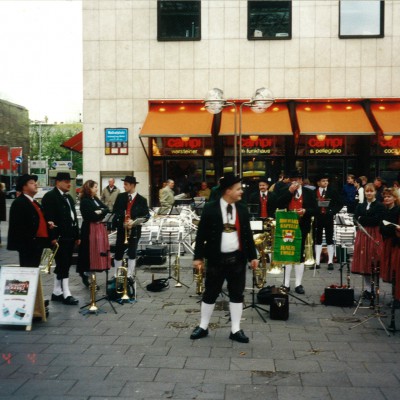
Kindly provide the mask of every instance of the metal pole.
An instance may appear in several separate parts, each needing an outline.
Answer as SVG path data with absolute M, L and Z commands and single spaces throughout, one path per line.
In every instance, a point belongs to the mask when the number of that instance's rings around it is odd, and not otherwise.
M 238 171 L 238 159 L 237 140 L 237 107 L 235 103 L 233 102 L 226 102 L 225 106 L 233 106 L 234 110 L 234 156 L 233 154 L 234 160 L 234 165 L 233 170 L 235 175 L 237 175 Z
M 42 136 L 41 138 L 42 134 L 42 125 L 40 121 L 39 124 L 39 159 L 41 162 L 42 158 Z

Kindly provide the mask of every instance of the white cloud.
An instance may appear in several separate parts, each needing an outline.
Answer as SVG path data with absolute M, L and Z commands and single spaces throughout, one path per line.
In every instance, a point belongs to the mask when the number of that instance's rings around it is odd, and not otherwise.
M 47 115 L 50 122 L 59 121 L 77 121 L 82 109 L 82 2 L 77 0 L 49 0 L 45 1 L 25 0 L 0 1 L 0 98 L 16 103 L 28 109 L 30 119 L 42 119 Z

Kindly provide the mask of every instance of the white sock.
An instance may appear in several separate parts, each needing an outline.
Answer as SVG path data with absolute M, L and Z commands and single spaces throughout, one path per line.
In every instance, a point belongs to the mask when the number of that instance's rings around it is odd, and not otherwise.
M 62 282 L 63 294 L 64 298 L 71 296 L 71 293 L 69 287 L 69 278 L 64 278 L 63 280 L 62 278 Z
M 230 315 L 231 321 L 231 331 L 233 334 L 239 331 L 240 329 L 240 325 L 243 307 L 243 303 L 235 303 L 229 302 Z
M 55 273 L 54 276 L 54 283 L 53 294 L 58 296 L 63 294 L 62 284 L 61 283 L 62 281 L 57 279 L 57 275 Z
M 302 280 L 304 271 L 304 263 L 300 263 L 302 264 L 296 264 L 295 267 L 295 287 L 299 286 L 302 284 Z
M 128 270 L 127 275 L 131 277 L 135 275 L 135 273 L 136 259 L 128 259 Z
M 371 292 L 371 276 L 369 275 L 364 275 L 364 286 L 365 290 L 366 290 L 370 292 Z
M 328 263 L 333 263 L 334 249 L 334 245 L 329 245 L 327 246 L 328 254 Z
M 117 272 L 118 268 L 122 265 L 122 260 L 118 260 L 114 259 L 114 268 L 110 268 L 110 278 L 116 277 L 117 276 Z
M 290 287 L 290 277 L 292 269 L 292 265 L 290 264 L 285 266 L 285 277 L 284 286 L 289 287 Z
M 320 245 L 316 244 L 315 247 L 315 255 L 316 265 L 320 265 L 320 262 L 322 250 L 322 245 Z
M 215 303 L 213 304 L 209 304 L 202 302 L 201 305 L 201 321 L 199 326 L 203 329 L 205 330 L 207 329 L 213 312 L 215 307 Z

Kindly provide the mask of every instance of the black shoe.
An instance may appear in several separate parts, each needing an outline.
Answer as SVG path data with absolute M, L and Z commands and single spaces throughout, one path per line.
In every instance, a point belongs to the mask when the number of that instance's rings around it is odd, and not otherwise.
M 299 294 L 304 294 L 305 292 L 305 291 L 302 285 L 300 285 L 295 288 L 295 292 Z
M 280 290 L 286 292 L 290 292 L 290 287 L 287 287 L 283 285 L 281 285 L 280 288 Z
M 49 302 L 50 303 L 48 299 L 44 300 L 44 306 L 45 308 L 49 306 Z
M 235 333 L 230 333 L 229 339 L 242 343 L 249 343 L 249 338 L 244 334 L 243 330 L 240 330 Z
M 89 287 L 90 286 L 89 277 L 87 275 L 83 274 L 79 275 L 81 276 L 82 282 L 86 287 Z
M 366 290 L 364 290 L 363 294 L 362 292 L 362 297 L 365 299 L 370 300 L 371 298 L 371 292 L 370 292 Z
M 79 300 L 74 298 L 73 296 L 68 296 L 67 298 L 63 299 L 63 304 L 68 305 L 77 305 L 79 302 Z
M 51 297 L 51 301 L 62 302 L 63 302 L 64 298 L 62 294 L 60 295 L 56 295 L 53 293 Z
M 203 338 L 207 336 L 208 334 L 208 329 L 205 330 L 198 326 L 193 330 L 193 331 L 190 337 L 190 339 L 194 340 Z
M 318 264 L 319 265 L 315 265 L 315 269 L 316 269 L 320 269 L 320 265 Z M 314 269 L 313 267 L 310 267 L 310 269 Z
M 328 266 L 328 270 L 334 270 L 334 266 L 333 263 L 329 263 Z

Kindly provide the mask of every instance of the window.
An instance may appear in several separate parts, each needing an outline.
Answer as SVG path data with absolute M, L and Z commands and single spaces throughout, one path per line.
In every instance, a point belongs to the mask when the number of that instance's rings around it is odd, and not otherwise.
M 291 1 L 281 1 L 248 1 L 248 40 L 252 40 L 291 39 Z
M 158 0 L 158 28 L 157 39 L 160 41 L 193 41 L 201 39 L 201 1 L 194 0 L 188 1 L 170 1 Z
M 376 0 L 340 0 L 339 21 L 339 38 L 371 38 L 384 37 L 384 1 Z

